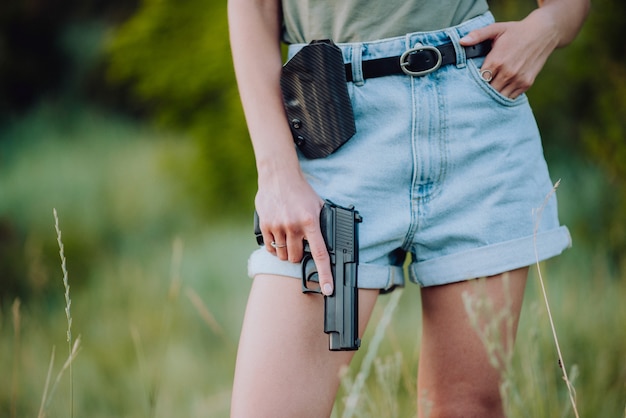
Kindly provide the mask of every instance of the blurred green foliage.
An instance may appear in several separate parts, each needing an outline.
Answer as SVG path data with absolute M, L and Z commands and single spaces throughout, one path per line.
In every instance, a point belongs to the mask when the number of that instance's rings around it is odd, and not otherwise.
M 250 281 L 246 279 L 246 257 L 256 246 L 248 223 L 208 221 L 195 215 L 193 198 L 180 186 L 180 179 L 172 174 L 171 166 L 192 156 L 193 145 L 181 135 L 169 135 L 132 120 L 89 106 L 81 106 L 63 101 L 51 101 L 31 109 L 27 117 L 1 130 L 0 153 L 0 370 L 5 378 L 0 380 L 0 417 L 37 416 L 52 348 L 57 346 L 52 381 L 66 359 L 66 325 L 61 265 L 51 209 L 57 208 L 69 274 L 73 336 L 82 335 L 82 345 L 74 370 L 74 396 L 75 416 L 97 417 L 196 416 L 227 416 L 235 347 Z M 67 370 L 46 416 L 68 416 L 68 375 Z M 219 325 L 207 323 L 207 316 Z
M 41 300 L 60 283 L 52 279 L 58 272 L 58 249 L 53 237 L 52 208 L 56 208 L 64 225 L 66 253 L 72 255 L 72 281 L 77 289 L 87 284 L 99 260 L 124 254 L 141 258 L 145 242 L 169 240 L 193 222 L 189 215 L 190 201 L 168 170 L 174 160 L 185 158 L 189 152 L 189 146 L 137 125 L 128 119 L 102 114 L 98 111 L 56 102 L 32 110 L 25 122 L 13 124 L 0 132 L 5 139 L 0 142 L 0 307 L 9 305 L 14 298 Z
M 183 131 L 195 139 L 198 150 L 196 157 L 188 162 L 186 182 L 190 187 L 189 191 L 199 199 L 205 212 L 211 214 L 251 213 L 254 190 L 255 166 L 237 91 L 230 57 L 225 2 L 146 0 L 138 12 L 115 32 L 109 47 L 110 66 L 109 76 L 111 80 L 130 84 L 135 97 L 147 105 L 157 122 L 162 126 Z
M 74 75 L 72 67 L 76 64 L 64 48 L 63 39 L 67 27 L 87 19 L 114 22 L 126 19 L 137 6 L 137 0 L 57 0 L 35 1 L 10 0 L 0 2 L 0 126 L 27 111 L 47 95 L 61 94 Z M 90 50 L 86 47 L 85 52 Z

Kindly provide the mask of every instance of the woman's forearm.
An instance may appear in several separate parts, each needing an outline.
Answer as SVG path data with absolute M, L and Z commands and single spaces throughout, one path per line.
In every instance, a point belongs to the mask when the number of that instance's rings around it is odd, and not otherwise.
M 590 0 L 538 0 L 539 8 L 537 11 L 545 14 L 549 16 L 554 26 L 554 30 L 557 38 L 557 47 L 563 47 L 571 43 L 580 30 L 589 11 L 590 7 Z
M 281 23 L 279 0 L 229 0 L 228 9 L 231 47 L 237 81 L 244 111 L 256 158 L 260 182 L 264 176 L 275 174 L 277 170 L 293 170 L 299 167 L 290 131 L 286 121 L 280 88 L 281 57 L 279 36 Z

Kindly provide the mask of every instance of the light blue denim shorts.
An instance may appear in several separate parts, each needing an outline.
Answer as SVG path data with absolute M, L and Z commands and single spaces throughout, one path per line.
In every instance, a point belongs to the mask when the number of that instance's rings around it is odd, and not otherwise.
M 410 252 L 412 261 L 408 268 L 410 280 L 422 286 L 434 286 L 498 274 L 535 263 L 557 255 L 572 244 L 568 229 L 559 224 L 556 199 L 544 157 L 539 132 L 526 95 L 511 99 L 502 95 L 481 78 L 479 71 L 484 58 L 467 59 L 458 40 L 472 30 L 493 23 L 492 15 L 487 13 L 455 27 L 439 31 L 412 33 L 404 36 L 364 43 L 339 44 L 346 63 L 352 63 L 354 81 L 347 84 L 356 120 L 357 134 L 337 151 L 326 158 L 310 159 L 300 156 L 301 166 L 310 183 L 320 196 L 342 206 L 354 205 L 364 219 L 359 228 L 360 245 L 358 283 L 361 288 L 389 289 L 405 284 L 403 263 Z M 394 75 L 363 80 L 360 63 L 364 60 L 400 55 L 418 43 L 435 46 L 451 42 L 455 45 L 458 63 L 444 66 L 425 76 Z M 248 268 L 251 277 L 261 273 L 301 277 L 301 265 L 279 260 L 261 247 L 250 256 Z M 304 45 L 290 45 L 290 58 Z

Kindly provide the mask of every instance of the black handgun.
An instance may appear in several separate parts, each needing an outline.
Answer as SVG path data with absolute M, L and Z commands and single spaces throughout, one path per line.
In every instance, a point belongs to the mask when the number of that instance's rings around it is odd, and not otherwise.
M 330 257 L 332 274 L 334 282 L 334 290 L 332 295 L 324 297 L 324 332 L 329 334 L 329 349 L 333 351 L 358 350 L 361 341 L 358 337 L 358 287 L 358 223 L 363 222 L 361 217 L 354 207 L 342 207 L 326 200 L 320 214 L 320 227 Z M 302 268 L 302 293 L 321 293 L 321 289 L 309 287 L 311 282 L 317 281 L 317 271 L 313 260 L 308 242 L 304 240 L 304 255 L 301 262 Z M 260 246 L 263 242 L 259 226 L 258 217 L 255 211 L 255 235 Z

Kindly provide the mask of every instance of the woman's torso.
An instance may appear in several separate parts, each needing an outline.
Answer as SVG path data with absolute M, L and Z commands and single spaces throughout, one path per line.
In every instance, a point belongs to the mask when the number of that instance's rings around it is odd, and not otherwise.
M 467 20 L 484 13 L 488 10 L 487 0 L 323 0 L 282 0 L 282 4 L 284 20 L 283 39 L 286 43 L 307 43 L 313 40 L 332 39 L 336 42 L 360 42 L 399 36 L 406 33 L 436 30 L 457 25 Z

